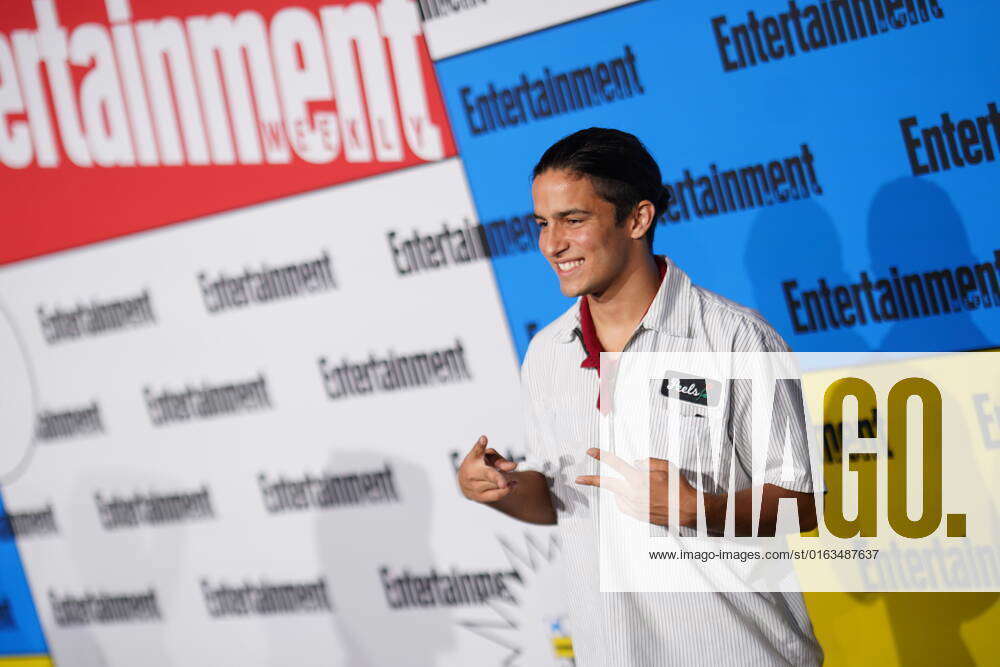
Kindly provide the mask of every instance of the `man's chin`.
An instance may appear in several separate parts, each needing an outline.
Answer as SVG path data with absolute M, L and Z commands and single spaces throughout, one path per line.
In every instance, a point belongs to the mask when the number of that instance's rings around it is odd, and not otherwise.
M 568 284 L 560 280 L 560 289 L 564 296 L 574 298 L 584 295 L 586 291 L 582 285 L 571 283 Z

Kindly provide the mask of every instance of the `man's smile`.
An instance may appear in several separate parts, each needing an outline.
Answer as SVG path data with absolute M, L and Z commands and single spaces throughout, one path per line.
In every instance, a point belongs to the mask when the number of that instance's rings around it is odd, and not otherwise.
M 559 262 L 556 262 L 557 272 L 561 275 L 567 275 L 573 272 L 584 263 L 584 259 L 577 259 Z

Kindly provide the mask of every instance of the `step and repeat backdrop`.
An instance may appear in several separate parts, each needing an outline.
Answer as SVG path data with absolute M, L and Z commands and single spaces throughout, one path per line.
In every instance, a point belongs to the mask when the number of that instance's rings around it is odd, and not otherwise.
M 453 478 L 461 459 L 480 433 L 515 460 L 523 455 L 517 367 L 532 335 L 569 306 L 539 251 L 530 195 L 530 168 L 550 143 L 584 126 L 616 127 L 637 134 L 657 158 L 673 197 L 656 234 L 656 251 L 670 255 L 696 282 L 761 311 L 797 351 L 955 351 L 1000 347 L 1000 108 L 995 40 L 1000 4 L 969 0 L 747 0 L 733 1 L 493 0 L 8 0 L 0 15 L 0 665 L 569 665 L 573 660 L 556 535 L 463 500 Z M 829 664 L 988 662 L 1000 651 L 996 594 L 813 594 L 806 598 Z M 984 463 L 1000 455 L 1000 399 L 985 381 L 974 397 Z

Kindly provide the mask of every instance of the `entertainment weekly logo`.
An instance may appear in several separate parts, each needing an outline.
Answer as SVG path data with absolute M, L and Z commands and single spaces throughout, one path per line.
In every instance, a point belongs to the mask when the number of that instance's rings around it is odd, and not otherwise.
M 0 24 L 0 171 L 13 192 L 35 192 L 48 170 L 61 169 L 60 188 L 71 195 L 66 203 L 41 202 L 24 194 L 3 206 L 12 219 L 58 219 L 88 203 L 109 219 L 97 233 L 103 238 L 454 155 L 454 146 L 423 38 L 417 5 L 410 0 L 307 1 L 282 6 L 272 0 L 257 0 L 253 9 L 222 0 L 132 4 L 129 0 L 66 2 L 17 0 L 6 4 Z M 47 241 L 24 229 L 10 233 L 16 248 L 0 255 L 0 262 L 98 239 L 80 236 L 67 225 Z

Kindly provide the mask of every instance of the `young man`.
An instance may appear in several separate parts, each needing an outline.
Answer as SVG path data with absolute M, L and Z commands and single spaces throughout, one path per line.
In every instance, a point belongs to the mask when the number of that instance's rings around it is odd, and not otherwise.
M 598 575 L 598 492 L 614 493 L 621 509 L 649 506 L 638 517 L 658 527 L 668 525 L 668 473 L 672 464 L 680 467 L 678 516 L 683 530 L 697 525 L 695 484 L 701 484 L 708 530 L 724 531 L 726 504 L 732 494 L 736 529 L 747 531 L 753 521 L 748 436 L 748 397 L 730 396 L 724 423 L 730 459 L 736 457 L 735 476 L 696 477 L 695 444 L 705 415 L 686 412 L 680 427 L 680 455 L 673 461 L 655 457 L 632 464 L 597 448 L 602 415 L 613 408 L 598 404 L 600 352 L 656 352 L 681 349 L 746 353 L 788 350 L 784 342 L 759 314 L 692 284 L 687 275 L 667 258 L 653 255 L 651 247 L 656 220 L 669 201 L 658 166 L 635 136 L 611 129 L 591 128 L 566 137 L 548 149 L 534 168 L 533 197 L 541 252 L 550 263 L 566 296 L 580 297 L 574 306 L 534 336 L 522 367 L 523 396 L 526 404 L 529 460 L 540 464 L 519 466 L 500 457 L 481 436 L 463 461 L 457 476 L 464 495 L 527 522 L 560 525 L 575 655 L 580 666 L 819 664 L 823 659 L 800 595 L 757 593 L 600 593 Z M 762 490 L 759 535 L 774 530 L 779 498 L 796 498 L 803 531 L 814 527 L 815 508 L 808 455 L 803 438 L 792 456 L 792 472 L 766 478 Z M 596 459 L 621 475 L 620 480 L 593 474 Z

